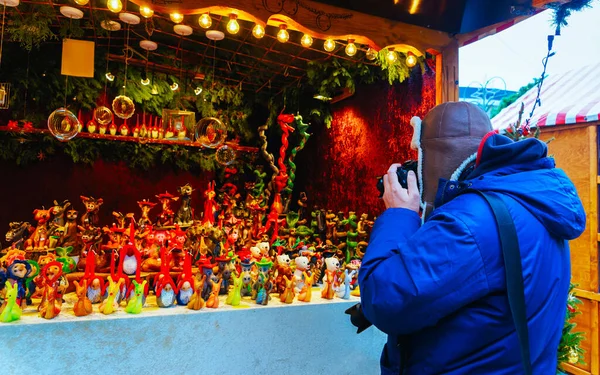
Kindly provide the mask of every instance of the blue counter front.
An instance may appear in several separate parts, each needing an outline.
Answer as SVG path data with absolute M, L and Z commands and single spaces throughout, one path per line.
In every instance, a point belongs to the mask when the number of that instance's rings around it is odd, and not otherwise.
M 5 374 L 134 374 L 138 373 L 169 374 L 240 374 L 315 375 L 320 374 L 343 375 L 362 375 L 379 374 L 379 356 L 386 337 L 373 327 L 358 335 L 344 311 L 360 299 L 323 301 L 318 294 L 313 292 L 313 303 L 294 302 L 290 305 L 283 305 L 275 298 L 269 306 L 257 306 L 245 299 L 242 307 L 221 306 L 217 309 L 188 310 L 184 307 L 162 308 L 154 307 L 150 296 L 142 315 L 132 315 L 125 313 L 122 308 L 112 315 L 101 315 L 96 304 L 92 315 L 85 317 L 75 317 L 70 308 L 74 295 L 65 295 L 65 307 L 57 318 L 50 320 L 39 318 L 34 306 L 26 309 L 20 321 L 0 325 L 0 367 Z

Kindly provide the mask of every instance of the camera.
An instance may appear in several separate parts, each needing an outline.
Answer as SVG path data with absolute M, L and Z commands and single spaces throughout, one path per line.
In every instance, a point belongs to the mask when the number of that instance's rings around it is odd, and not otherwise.
M 346 315 L 350 315 L 350 322 L 359 330 L 355 333 L 360 333 L 371 326 L 372 326 L 372 323 L 368 321 L 363 313 L 361 304 L 358 303 L 345 311 Z
M 413 171 L 417 176 L 418 161 L 414 160 L 408 160 L 401 165 L 396 171 L 399 183 L 404 189 L 408 189 L 407 180 L 408 172 Z M 384 191 L 384 186 L 383 177 L 378 177 L 377 188 L 380 193 L 380 198 L 383 197 Z M 417 182 L 418 185 L 418 179 Z

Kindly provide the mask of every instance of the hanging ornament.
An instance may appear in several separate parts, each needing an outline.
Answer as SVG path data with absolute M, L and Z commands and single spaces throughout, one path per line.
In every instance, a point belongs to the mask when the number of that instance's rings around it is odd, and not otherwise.
M 132 117 L 135 111 L 135 106 L 131 98 L 123 95 L 119 95 L 113 100 L 112 104 L 112 108 L 116 116 L 122 119 L 128 119 Z
M 222 144 L 225 140 L 227 135 L 227 129 L 221 120 L 213 117 L 207 117 L 200 120 L 196 125 L 195 129 L 195 133 L 196 139 L 202 146 L 210 148 L 215 148 Z
M 373 48 L 369 48 L 366 53 L 366 56 L 368 60 L 372 60 L 371 61 L 376 59 L 378 55 L 377 50 L 376 52 Z
M 99 106 L 101 107 L 97 107 L 94 111 L 94 116 L 93 116 L 96 123 L 100 125 L 107 125 L 113 121 L 113 114 L 109 108 L 105 106 Z
M 226 145 L 223 145 L 217 150 L 215 155 L 216 161 L 220 164 L 224 166 L 228 166 L 234 162 L 236 157 L 236 153 L 234 149 L 233 148 Z
M 79 126 L 80 124 L 76 116 L 70 111 L 65 108 L 60 108 L 52 112 L 47 121 L 48 127 L 52 135 L 60 141 L 65 142 L 69 141 L 77 135 L 79 131 Z
M 575 364 L 579 362 L 579 355 L 575 349 L 573 348 L 572 347 L 569 351 L 568 356 L 568 362 L 571 364 Z

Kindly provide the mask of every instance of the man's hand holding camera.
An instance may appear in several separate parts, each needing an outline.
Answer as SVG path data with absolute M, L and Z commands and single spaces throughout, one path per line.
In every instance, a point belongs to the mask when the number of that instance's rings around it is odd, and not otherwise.
M 407 173 L 407 189 L 404 189 L 400 184 L 398 179 L 397 170 L 402 164 L 393 164 L 389 169 L 386 175 L 383 176 L 384 188 L 383 198 L 386 208 L 404 208 L 419 213 L 420 203 L 420 195 L 418 187 L 416 174 L 412 170 Z

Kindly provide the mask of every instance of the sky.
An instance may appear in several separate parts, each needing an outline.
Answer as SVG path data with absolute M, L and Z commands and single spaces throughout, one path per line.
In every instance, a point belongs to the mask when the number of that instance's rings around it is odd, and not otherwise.
M 459 86 L 479 86 L 492 79 L 487 86 L 504 89 L 504 81 L 508 90 L 515 91 L 541 75 L 543 69 L 542 60 L 547 54 L 547 36 L 554 33 L 555 27 L 551 26 L 552 10 L 547 10 L 497 34 L 463 47 L 459 51 Z M 591 7 L 572 14 L 567 20 L 569 25 L 561 28 L 561 36 L 555 37 L 553 50 L 557 53 L 550 60 L 547 67 L 547 75 L 560 73 L 594 63 L 600 62 L 600 28 L 598 24 L 600 17 L 600 0 L 594 0 Z

